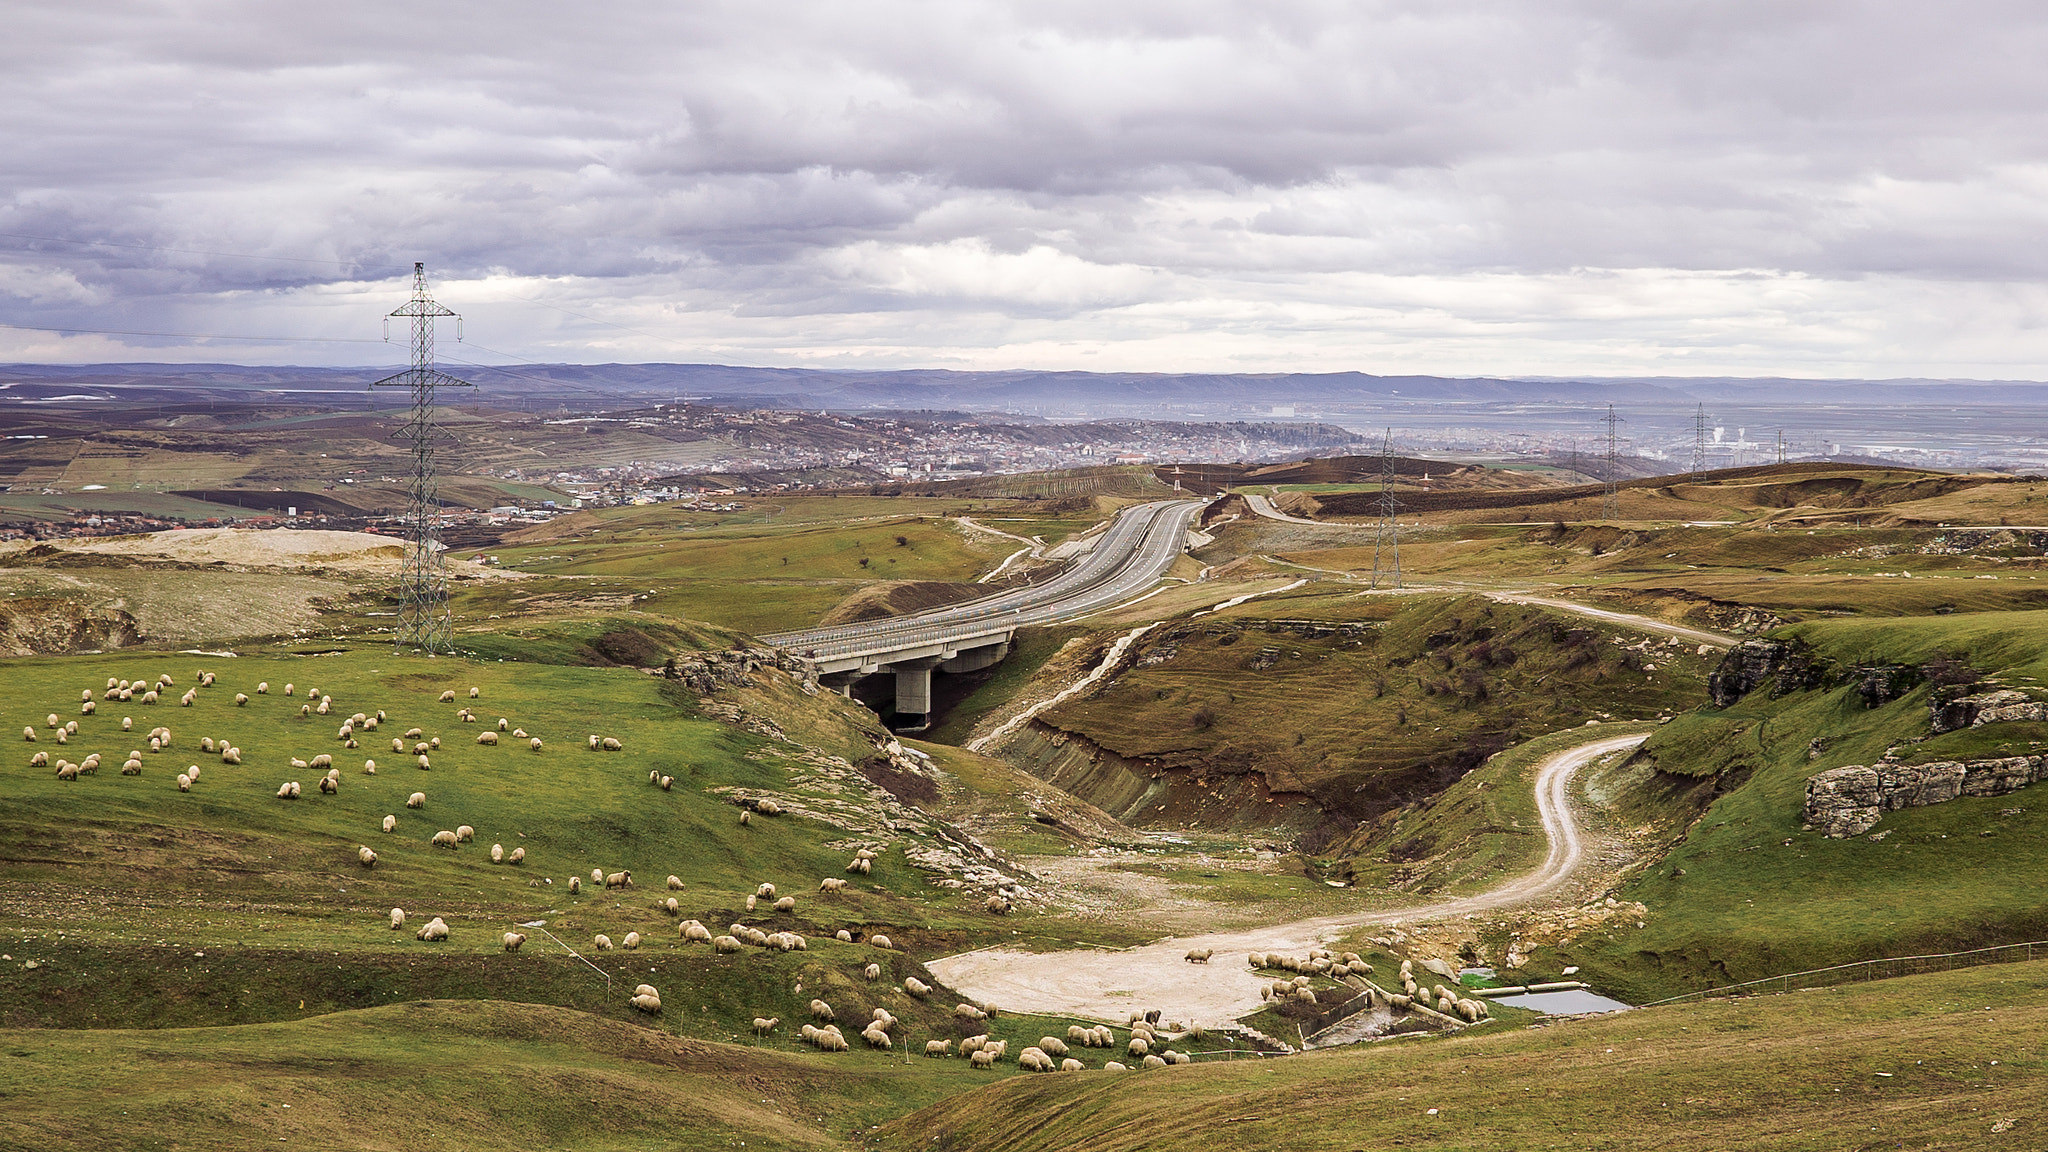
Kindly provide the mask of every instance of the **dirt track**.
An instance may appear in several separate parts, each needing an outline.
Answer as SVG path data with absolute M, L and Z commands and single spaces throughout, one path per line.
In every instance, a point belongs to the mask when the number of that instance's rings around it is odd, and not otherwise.
M 1275 951 L 1299 954 L 1339 934 L 1364 925 L 1455 917 L 1514 905 L 1540 897 L 1558 886 L 1581 864 L 1584 853 L 1582 831 L 1567 799 L 1571 779 L 1587 763 L 1642 742 L 1643 734 L 1598 736 L 1548 757 L 1538 767 L 1535 785 L 1539 811 L 1551 847 L 1541 868 L 1488 892 L 1433 904 L 1295 921 L 1259 929 L 1167 939 L 1126 951 L 1072 951 L 1029 953 L 993 948 L 928 962 L 929 969 L 948 985 L 980 1002 L 1009 1010 L 1121 1021 L 1133 1009 L 1161 1008 L 1173 1018 L 1208 1025 L 1221 1024 L 1259 1009 L 1261 980 L 1243 962 L 1244 952 Z M 1186 963 L 1186 951 L 1213 948 L 1215 959 L 1207 965 Z

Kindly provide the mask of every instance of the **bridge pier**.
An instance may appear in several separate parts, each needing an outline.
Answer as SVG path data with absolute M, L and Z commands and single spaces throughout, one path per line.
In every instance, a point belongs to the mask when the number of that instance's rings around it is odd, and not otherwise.
M 895 710 L 899 718 L 914 716 L 920 719 L 931 712 L 931 671 L 945 662 L 943 656 L 928 656 L 886 665 L 895 675 Z
M 869 666 L 818 675 L 818 684 L 846 698 L 852 698 L 852 685 L 879 670 L 875 667 Z

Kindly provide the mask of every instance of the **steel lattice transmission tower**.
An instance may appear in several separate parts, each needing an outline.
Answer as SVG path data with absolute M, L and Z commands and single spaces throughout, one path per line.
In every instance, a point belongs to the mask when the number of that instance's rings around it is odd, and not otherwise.
M 413 646 L 425 653 L 452 651 L 452 631 L 445 561 L 438 542 L 440 511 L 435 454 L 436 440 L 453 437 L 435 423 L 435 395 L 438 387 L 475 387 L 435 369 L 435 319 L 459 316 L 434 300 L 427 286 L 423 263 L 415 262 L 412 299 L 387 316 L 411 318 L 411 368 L 373 383 L 370 388 L 409 388 L 412 401 L 410 418 L 391 438 L 411 443 L 412 465 L 409 483 L 408 527 L 400 591 L 399 623 L 394 632 L 394 649 Z
M 1706 452 L 1708 423 L 1708 418 L 1702 402 L 1699 406 L 1694 419 L 1694 429 L 1695 435 L 1691 461 L 1691 478 L 1695 481 L 1701 480 L 1706 469 L 1707 456 Z
M 1401 573 L 1398 545 L 1398 512 L 1400 505 L 1394 494 L 1395 460 L 1391 445 L 1391 431 L 1389 427 L 1383 446 L 1379 504 L 1380 518 L 1376 535 L 1373 578 L 1369 588 L 1378 589 L 1383 579 L 1388 580 L 1388 587 L 1398 590 L 1401 586 Z
M 1616 414 L 1611 403 L 1604 418 L 1605 427 L 1605 472 L 1601 520 L 1619 520 L 1618 482 L 1619 478 L 1619 441 L 1616 427 L 1624 420 Z

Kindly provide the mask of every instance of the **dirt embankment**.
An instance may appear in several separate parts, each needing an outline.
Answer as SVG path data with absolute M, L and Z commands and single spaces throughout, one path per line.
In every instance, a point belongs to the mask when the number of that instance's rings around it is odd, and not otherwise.
M 937 581 L 904 581 L 881 582 L 863 587 L 843 600 L 820 619 L 817 626 L 830 626 L 899 616 L 949 605 L 989 594 L 992 590 L 986 585 Z
M 118 648 L 134 645 L 142 640 L 141 628 L 133 615 L 121 609 L 85 606 L 68 599 L 53 597 L 19 597 L 0 600 L 0 653 L 9 656 L 44 655 Z

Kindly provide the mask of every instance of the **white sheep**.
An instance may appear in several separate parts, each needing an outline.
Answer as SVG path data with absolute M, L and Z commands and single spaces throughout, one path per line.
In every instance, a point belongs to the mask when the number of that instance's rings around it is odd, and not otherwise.
M 468 693 L 470 699 L 475 699 L 480 697 L 480 688 L 476 686 L 470 686 Z
M 490 857 L 493 863 L 502 863 L 505 855 L 505 851 L 502 845 L 494 843 L 491 847 L 490 852 Z
M 837 892 L 843 890 L 847 887 L 847 881 L 837 877 L 827 877 L 822 880 L 819 887 L 820 892 Z
M 86 702 L 80 706 L 80 713 L 83 715 L 92 715 L 96 713 L 97 705 L 95 702 Z
M 597 934 L 594 938 L 594 946 L 597 951 L 608 951 L 613 950 L 613 942 L 607 935 L 601 934 Z
M 809 1013 L 816 1019 L 828 1022 L 836 1021 L 836 1013 L 829 1004 L 821 999 L 814 998 L 808 1005 Z
M 641 942 L 641 936 L 635 931 L 629 931 L 624 938 L 622 943 L 623 948 L 627 950 L 637 950 Z
M 668 897 L 658 905 L 669 915 L 674 916 L 679 915 L 680 904 L 676 897 Z
M 432 846 L 453 849 L 457 846 L 458 840 L 454 832 L 446 829 L 437 831 L 431 838 Z
M 759 897 L 753 894 L 749 894 L 744 899 L 744 909 L 750 913 L 756 910 Z
M 780 1022 L 779 1016 L 766 1018 L 756 1017 L 753 1021 L 753 1029 L 756 1034 L 766 1034 L 777 1026 Z
M 669 775 L 662 775 L 659 779 L 659 787 L 664 791 L 672 791 L 673 777 Z
M 296 780 L 282 784 L 277 793 L 277 797 L 281 799 L 296 800 L 301 796 L 300 784 Z
M 269 690 L 269 686 L 267 681 L 259 682 L 256 688 L 257 694 L 267 694 Z
M 377 767 L 375 759 L 366 759 L 363 766 L 363 770 L 366 775 L 376 775 Z
M 694 920 L 681 926 L 680 935 L 685 942 L 711 942 L 713 936 L 706 927 Z
M 24 740 L 27 742 L 36 742 L 37 739 L 35 729 L 31 726 L 25 726 L 23 730 Z
M 395 814 L 388 814 L 383 818 L 382 825 L 382 829 L 386 834 L 394 831 L 397 825 L 397 819 Z
M 868 942 L 874 947 L 886 950 L 893 949 L 893 943 L 887 935 L 877 934 L 869 937 Z
M 390 911 L 390 929 L 395 930 L 402 929 L 405 923 L 406 915 L 402 908 L 394 907 Z
M 604 884 L 607 889 L 617 888 L 622 889 L 632 887 L 631 870 L 622 870 L 622 871 L 604 875 L 603 880 Z
M 590 874 L 591 882 L 597 884 L 602 884 L 604 880 L 605 875 L 601 869 L 593 868 Z
M 1057 1057 L 1063 1057 L 1068 1054 L 1069 1048 L 1065 1041 L 1053 1036 L 1045 1036 L 1040 1038 L 1038 1046 L 1044 1053 Z
M 1192 963 L 1207 963 L 1213 955 L 1213 949 L 1201 949 L 1189 950 L 1184 957 L 1184 961 Z
M 359 848 L 358 856 L 360 864 L 366 868 L 374 866 L 377 860 L 377 854 L 366 845 Z
M 1013 906 L 1011 901 L 1005 897 L 998 894 L 992 894 L 986 898 L 984 905 L 987 912 L 994 915 L 1006 915 L 1011 911 Z
M 242 754 L 239 748 L 231 746 L 223 750 L 220 757 L 223 764 L 236 765 L 242 764 Z
M 534 737 L 529 740 L 529 745 L 532 752 L 537 753 L 542 752 L 544 747 L 543 742 L 540 738 Z
M 617 752 L 623 749 L 622 742 L 615 738 L 607 737 L 601 741 L 600 747 L 605 751 Z
M 431 765 L 429 757 L 424 754 L 417 756 L 417 765 L 420 770 L 431 770 Z
M 485 731 L 479 733 L 476 739 L 476 743 L 480 745 L 491 746 L 496 746 L 498 743 L 498 733 L 494 731 Z
M 970 1067 L 977 1069 L 992 1069 L 995 1065 L 995 1057 L 983 1048 L 969 1054 Z
M 568 887 L 571 895 L 577 895 L 581 893 L 582 882 L 580 877 L 570 877 Z
M 772 910 L 778 913 L 793 913 L 796 903 L 794 897 L 785 896 L 776 900 Z
M 525 849 L 522 845 L 521 847 L 516 847 L 507 855 L 506 862 L 512 865 L 522 865 L 525 858 Z
M 443 692 L 439 698 L 439 702 L 444 703 L 454 702 L 456 698 L 455 692 L 451 689 Z
M 31 756 L 28 763 L 30 767 L 44 767 L 49 765 L 50 758 L 48 752 L 39 750 Z
M 716 953 L 737 953 L 741 951 L 743 946 L 736 937 L 729 935 L 719 935 L 713 942 Z
M 922 999 L 928 996 L 932 990 L 931 986 L 914 977 L 908 977 L 904 982 L 904 988 L 910 995 Z
M 882 972 L 880 965 L 876 963 L 869 963 L 863 970 L 865 978 L 870 981 L 878 980 L 881 976 Z
M 323 777 L 317 782 L 320 792 L 331 795 L 338 793 L 338 781 L 332 777 Z
M 508 932 L 503 935 L 503 948 L 506 953 L 517 952 L 526 941 L 527 937 L 524 933 Z
M 444 941 L 448 939 L 449 931 L 447 924 L 439 917 L 435 917 L 431 921 L 416 932 L 416 939 L 424 941 Z
M 406 807 L 410 809 L 418 809 L 423 808 L 426 801 L 426 794 L 423 792 L 414 792 L 409 797 L 406 803 Z
M 972 1004 L 963 1002 L 956 1005 L 953 1011 L 956 1017 L 968 1020 L 982 1020 L 987 1018 L 987 1013 Z
M 473 841 L 474 837 L 474 831 L 473 827 L 465 824 L 459 825 L 455 832 L 456 839 L 460 843 L 465 843 Z
M 176 777 L 177 786 L 181 792 L 189 792 L 191 787 L 191 778 L 187 775 L 181 774 Z

